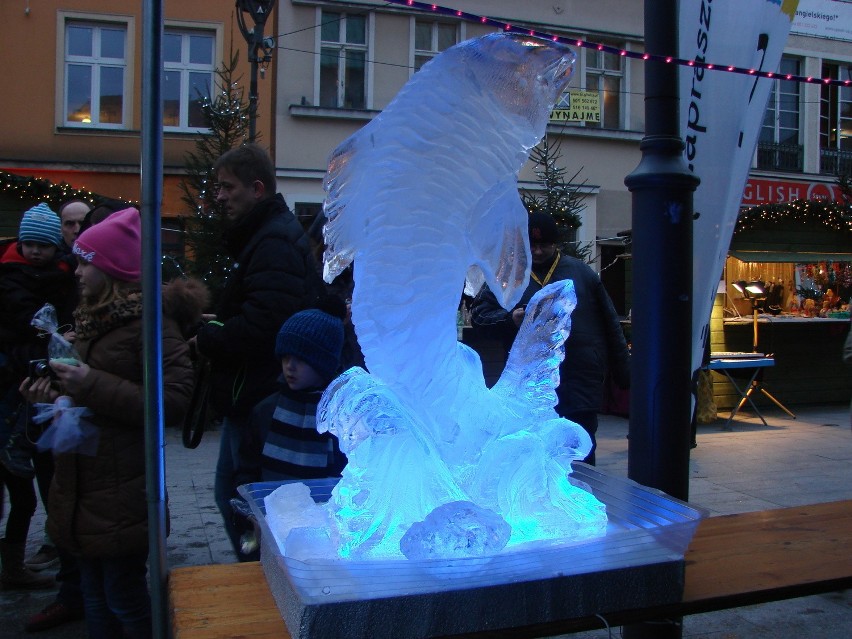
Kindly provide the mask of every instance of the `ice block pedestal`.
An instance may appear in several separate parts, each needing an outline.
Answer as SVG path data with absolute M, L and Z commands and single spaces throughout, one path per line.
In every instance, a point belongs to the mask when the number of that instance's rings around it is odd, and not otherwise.
M 358 638 L 416 639 L 513 627 L 678 602 L 682 597 L 684 573 L 683 555 L 704 512 L 632 481 L 609 476 L 584 464 L 576 464 L 572 478 L 587 483 L 594 495 L 606 505 L 609 521 L 606 536 L 560 544 L 527 545 L 486 558 L 419 561 L 399 560 L 373 561 L 327 560 L 298 561 L 283 555 L 266 522 L 263 500 L 280 483 L 255 483 L 239 487 L 242 495 L 249 500 L 261 526 L 261 563 L 281 614 L 293 639 Z M 326 500 L 334 486 L 334 480 L 306 481 L 316 501 Z

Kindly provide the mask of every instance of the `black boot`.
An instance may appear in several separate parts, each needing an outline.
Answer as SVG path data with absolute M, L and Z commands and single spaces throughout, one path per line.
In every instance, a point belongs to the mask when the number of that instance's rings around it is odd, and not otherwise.
M 24 432 L 14 432 L 10 437 L 5 447 L 0 452 L 0 463 L 13 475 L 26 479 L 32 479 L 35 475 L 32 459 L 33 449 L 32 444 L 28 441 Z
M 0 573 L 0 581 L 4 589 L 11 590 L 25 589 L 30 590 L 52 588 L 56 583 L 52 575 L 43 576 L 30 571 L 24 564 L 25 542 L 9 543 L 4 539 L 0 539 L 0 561 L 2 561 L 2 569 Z

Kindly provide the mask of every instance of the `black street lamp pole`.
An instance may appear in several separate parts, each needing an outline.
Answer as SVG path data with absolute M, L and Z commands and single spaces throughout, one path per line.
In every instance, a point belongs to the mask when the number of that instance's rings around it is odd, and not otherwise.
M 688 497 L 691 406 L 693 194 L 699 181 L 686 167 L 679 123 L 678 65 L 649 60 L 645 64 L 646 96 L 645 100 L 646 134 L 640 146 L 643 155 L 639 167 L 624 180 L 633 197 L 632 229 L 633 297 L 631 308 L 632 364 L 628 462 L 628 476 L 639 483 L 662 490 L 672 496 L 684 500 Z M 644 24 L 646 53 L 678 57 L 678 0 L 644 0 Z M 632 639 L 681 637 L 680 620 L 665 622 L 626 626 L 624 636 Z
M 271 47 L 264 42 L 264 24 L 275 6 L 275 0 L 236 0 L 237 18 L 239 28 L 248 45 L 249 54 L 248 58 L 251 68 L 249 94 L 249 141 L 254 142 L 256 138 L 256 118 L 258 95 L 258 68 L 260 64 L 265 64 L 270 58 Z M 244 13 L 250 14 L 254 24 L 253 28 L 249 28 Z

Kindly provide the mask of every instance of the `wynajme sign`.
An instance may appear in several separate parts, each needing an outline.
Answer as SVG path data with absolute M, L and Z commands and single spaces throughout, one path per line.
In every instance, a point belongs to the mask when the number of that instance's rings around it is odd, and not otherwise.
M 569 122 L 581 122 L 600 123 L 600 95 L 597 91 L 569 90 L 564 94 L 555 108 L 551 111 L 550 121 L 562 123 Z

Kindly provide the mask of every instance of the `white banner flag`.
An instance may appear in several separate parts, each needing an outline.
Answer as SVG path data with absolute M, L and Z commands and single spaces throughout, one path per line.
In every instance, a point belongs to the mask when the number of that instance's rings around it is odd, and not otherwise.
M 694 270 L 693 283 L 693 370 L 700 368 L 714 299 L 727 255 L 773 80 L 725 71 L 728 66 L 777 73 L 798 0 L 681 0 L 679 6 L 679 57 L 715 65 L 713 70 L 683 66 L 680 73 L 680 99 L 681 135 L 686 143 L 685 156 L 689 169 L 702 180 L 694 195 L 695 221 L 693 231 Z

